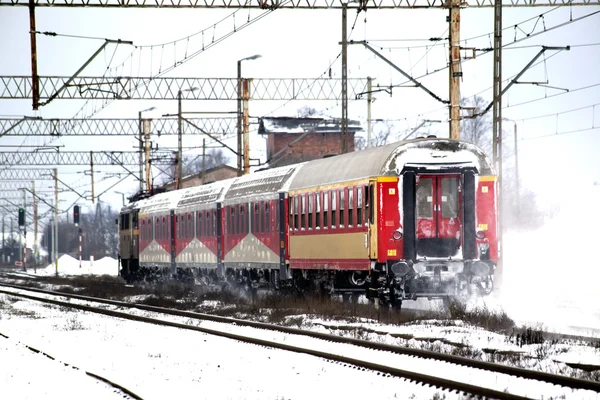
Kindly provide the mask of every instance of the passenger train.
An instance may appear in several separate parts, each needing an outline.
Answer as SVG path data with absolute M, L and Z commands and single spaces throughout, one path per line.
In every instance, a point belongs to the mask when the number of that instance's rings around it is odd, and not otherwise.
M 489 294 L 493 287 L 493 276 L 498 257 L 497 222 L 497 179 L 490 161 L 482 150 L 466 142 L 434 138 L 421 138 L 303 163 L 265 170 L 227 180 L 159 194 L 131 203 L 123 208 L 119 218 L 121 275 L 128 281 L 157 276 L 205 277 L 241 282 L 251 286 L 268 285 L 275 289 L 285 286 L 302 290 L 313 286 L 329 292 L 360 293 L 372 299 L 398 306 L 405 300 L 421 298 L 450 298 L 476 294 Z

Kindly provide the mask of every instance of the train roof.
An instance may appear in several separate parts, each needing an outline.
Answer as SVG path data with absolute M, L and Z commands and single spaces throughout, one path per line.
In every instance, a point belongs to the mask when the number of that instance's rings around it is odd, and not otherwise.
M 399 176 L 406 167 L 425 167 L 429 169 L 444 169 L 462 167 L 468 167 L 475 168 L 479 174 L 488 175 L 494 175 L 491 163 L 485 153 L 478 147 L 466 142 L 447 139 L 428 138 L 397 142 L 387 145 L 309 162 L 302 166 L 291 182 L 289 190 L 294 190 L 336 183 L 363 179 L 376 176 Z
M 287 191 L 294 175 L 306 164 L 302 164 L 294 164 L 256 172 L 236 178 L 234 180 L 224 197 L 225 201 L 229 199 L 236 199 L 241 197 L 267 195 L 271 195 L 283 191 Z
M 494 175 L 492 164 L 484 152 L 476 146 L 466 142 L 447 139 L 427 138 L 398 142 L 383 146 L 322 159 L 260 171 L 239 177 L 185 189 L 161 193 L 125 206 L 122 212 L 139 209 L 142 214 L 167 211 L 173 209 L 212 204 L 249 196 L 272 196 L 279 192 L 363 179 L 379 176 L 399 176 L 406 167 L 425 167 L 430 170 L 442 170 L 450 168 L 475 168 L 480 175 Z

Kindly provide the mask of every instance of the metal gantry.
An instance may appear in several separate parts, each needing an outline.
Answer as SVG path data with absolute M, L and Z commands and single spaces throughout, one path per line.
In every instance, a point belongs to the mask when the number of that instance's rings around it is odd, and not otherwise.
M 50 166 L 63 165 L 88 165 L 92 164 L 95 166 L 102 165 L 106 166 L 110 165 L 121 166 L 137 166 L 139 162 L 139 152 L 108 151 L 88 152 L 66 151 L 64 152 L 0 152 L 0 166 L 33 166 L 46 165 Z M 152 165 L 172 165 L 174 158 L 172 152 L 154 152 L 152 158 Z
M 139 119 L 105 119 L 49 119 L 25 117 L 23 118 L 0 118 L 0 136 L 125 136 L 134 137 L 139 135 Z M 220 135 L 234 133 L 236 128 L 236 117 L 217 118 L 189 118 L 195 125 L 201 128 L 203 132 L 189 124 L 183 124 L 183 134 L 188 135 L 204 134 L 206 132 L 216 135 Z M 161 135 L 178 135 L 177 118 L 159 118 L 151 120 L 153 133 Z
M 185 100 L 237 100 L 237 78 L 175 78 L 163 77 L 159 78 L 137 77 L 78 77 L 74 78 L 63 76 L 39 76 L 39 99 L 48 99 L 52 97 L 57 99 L 152 100 L 176 100 L 179 90 L 183 90 L 182 98 Z M 253 100 L 339 100 L 341 96 L 342 79 L 333 78 L 276 78 L 252 79 L 250 90 Z M 0 99 L 29 99 L 33 97 L 31 76 L 0 76 Z M 367 78 L 348 78 L 348 97 L 353 98 L 366 91 Z M 58 92 L 70 79 L 71 81 L 64 89 Z M 194 91 L 183 91 L 189 88 L 199 88 Z
M 4 169 L 0 168 L 0 181 L 24 181 L 41 180 L 45 180 L 50 179 L 53 172 L 53 169 L 42 169 L 20 168 L 16 168 Z
M 344 3 L 348 4 L 348 9 L 371 9 L 422 8 L 447 8 L 448 0 L 379 0 L 371 2 L 364 0 L 353 2 L 338 0 L 176 0 L 43 0 L 0 0 L 0 6 L 29 6 L 31 2 L 37 7 L 89 7 L 112 8 L 235 8 L 271 10 L 276 9 L 341 9 Z M 598 0 L 502 0 L 502 7 L 528 7 L 537 6 L 582 5 L 600 4 Z M 466 7 L 486 7 L 490 8 L 494 6 L 494 0 L 472 0 L 460 2 Z

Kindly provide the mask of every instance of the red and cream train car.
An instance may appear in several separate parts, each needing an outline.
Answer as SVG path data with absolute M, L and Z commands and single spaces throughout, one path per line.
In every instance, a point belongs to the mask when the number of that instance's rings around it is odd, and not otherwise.
M 290 166 L 266 170 L 230 180 L 158 195 L 136 202 L 124 208 L 120 219 L 122 274 L 128 279 L 136 277 L 142 272 L 161 270 L 172 274 L 213 272 L 216 277 L 228 277 L 251 284 L 269 283 L 278 288 L 283 281 L 301 287 L 316 284 L 328 290 L 365 292 L 368 297 L 399 304 L 405 299 L 445 297 L 491 292 L 498 251 L 496 225 L 496 178 L 490 163 L 482 150 L 465 142 L 428 138 L 395 143 L 380 147 Z M 132 252 L 138 239 L 139 255 Z

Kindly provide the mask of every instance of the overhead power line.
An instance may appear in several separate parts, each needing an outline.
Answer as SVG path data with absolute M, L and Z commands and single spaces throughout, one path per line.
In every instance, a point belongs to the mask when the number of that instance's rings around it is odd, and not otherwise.
M 279 0 L 260 0 L 256 1 L 240 0 L 142 0 L 136 1 L 124 0 L 36 0 L 35 7 L 90 7 L 113 8 L 240 8 L 269 9 L 289 8 L 312 9 L 342 9 L 342 2 L 337 0 L 293 0 L 283 3 Z M 428 8 L 448 8 L 448 2 L 444 0 L 382 0 L 375 2 L 348 2 L 348 9 L 361 9 Z M 574 6 L 599 4 L 598 0 L 502 0 L 502 7 L 544 7 L 562 5 L 570 5 Z M 490 8 L 494 6 L 494 0 L 470 0 L 464 2 L 460 5 L 468 8 Z M 29 0 L 0 0 L 0 6 L 29 6 Z

